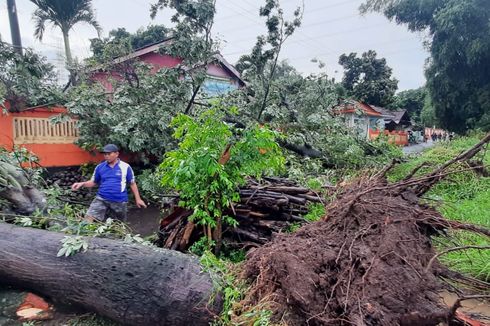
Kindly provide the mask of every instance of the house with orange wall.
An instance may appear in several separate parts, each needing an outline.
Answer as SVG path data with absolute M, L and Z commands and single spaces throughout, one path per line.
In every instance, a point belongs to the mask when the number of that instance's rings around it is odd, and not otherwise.
M 0 113 L 0 146 L 10 150 L 17 146 L 26 148 L 38 157 L 40 165 L 44 167 L 53 167 L 74 166 L 89 163 L 101 162 L 104 158 L 95 150 L 90 152 L 82 149 L 74 144 L 78 136 L 78 131 L 75 117 L 62 123 L 53 124 L 49 122 L 51 118 L 62 113 L 67 113 L 66 108 L 59 106 L 51 107 L 45 106 L 31 107 L 18 112 Z M 207 76 L 201 88 L 208 95 L 219 95 L 241 87 L 245 85 L 238 71 L 219 54 L 215 54 L 213 61 L 207 65 Z M 151 65 L 153 73 L 165 67 L 170 68 L 182 64 L 183 60 L 163 53 L 161 49 L 171 43 L 171 39 L 141 48 L 128 55 L 115 59 L 116 64 L 132 59 L 136 59 Z M 101 83 L 109 93 L 112 92 L 111 78 L 121 78 L 117 73 L 100 69 L 92 71 L 92 80 Z M 9 111 L 9 104 L 5 102 L 5 106 Z
M 403 146 L 408 145 L 408 133 L 403 130 L 389 130 L 385 129 L 385 123 L 392 120 L 394 116 L 385 114 L 378 108 L 368 104 L 359 101 L 345 100 L 335 109 L 335 112 L 341 116 L 347 126 L 356 130 L 360 136 L 364 137 L 369 140 L 373 140 L 377 138 L 382 134 L 388 137 L 388 142 Z
M 44 167 L 53 167 L 74 166 L 92 162 L 100 162 L 104 158 L 96 151 L 90 152 L 82 149 L 73 143 L 78 137 L 78 131 L 75 118 L 67 121 L 56 124 L 51 123 L 51 118 L 62 113 L 67 113 L 66 108 L 59 106 L 52 107 L 42 106 L 39 107 L 27 108 L 19 112 L 4 112 L 0 113 L 0 146 L 10 151 L 15 147 L 24 147 L 39 159 L 39 164 Z M 5 107 L 9 108 L 9 103 L 4 103 Z

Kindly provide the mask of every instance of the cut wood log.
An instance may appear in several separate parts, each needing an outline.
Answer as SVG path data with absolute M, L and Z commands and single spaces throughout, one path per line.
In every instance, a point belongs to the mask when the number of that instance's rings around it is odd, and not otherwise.
M 179 250 L 183 251 L 184 250 L 187 248 L 192 232 L 194 231 L 195 225 L 193 222 L 188 222 L 188 223 L 185 228 L 182 238 L 180 241 L 179 246 Z
M 210 275 L 202 270 L 197 259 L 179 252 L 126 243 L 122 241 L 99 238 L 85 238 L 89 244 L 88 251 L 68 257 L 55 257 L 61 245 L 60 241 L 66 234 L 14 226 L 0 222 L 0 280 L 5 283 L 24 288 L 37 292 L 54 301 L 70 303 L 98 313 L 126 325 L 207 325 L 221 309 L 219 299 L 212 304 L 207 304 L 214 291 Z
M 260 244 L 270 240 L 274 232 L 283 232 L 293 223 L 305 224 L 309 222 L 300 216 L 308 213 L 308 202 L 321 202 L 321 198 L 309 189 L 296 185 L 293 181 L 281 178 L 267 177 L 260 181 L 249 179 L 246 184 L 239 189 L 240 201 L 230 208 L 224 211 L 224 215 L 232 216 L 238 223 L 240 229 L 234 230 L 225 226 L 224 231 L 224 241 L 229 245 L 235 246 L 243 240 Z M 159 232 L 159 245 L 168 248 L 177 248 L 183 252 L 195 241 L 207 233 L 194 229 L 197 232 L 192 232 L 191 239 L 187 241 L 185 230 L 189 222 L 187 217 L 191 214 L 190 210 L 186 211 L 179 207 L 175 212 L 162 221 Z M 176 218 L 185 224 L 176 223 Z M 245 248 L 239 245 L 235 248 Z

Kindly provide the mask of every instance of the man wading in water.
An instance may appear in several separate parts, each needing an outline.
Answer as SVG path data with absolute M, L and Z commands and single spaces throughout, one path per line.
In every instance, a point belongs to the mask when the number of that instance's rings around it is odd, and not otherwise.
M 102 151 L 105 161 L 96 166 L 93 177 L 88 181 L 75 183 L 70 187 L 74 192 L 82 187 L 90 188 L 98 185 L 99 187 L 96 197 L 92 202 L 86 214 L 86 219 L 89 221 L 96 219 L 104 222 L 106 213 L 108 209 L 114 212 L 116 218 L 122 221 L 126 221 L 127 217 L 127 208 L 128 196 L 126 188 L 128 183 L 134 195 L 137 207 L 148 207 L 140 197 L 133 171 L 129 164 L 119 159 L 119 148 L 113 144 L 107 144 Z

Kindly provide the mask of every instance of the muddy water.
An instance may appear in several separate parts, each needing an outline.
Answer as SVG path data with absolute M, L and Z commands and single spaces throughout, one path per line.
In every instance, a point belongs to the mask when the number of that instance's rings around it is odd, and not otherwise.
M 163 212 L 162 212 L 155 206 L 150 205 L 146 208 L 140 208 L 135 207 L 128 210 L 128 218 L 127 222 L 132 231 L 136 234 L 140 234 L 142 236 L 146 236 L 153 235 L 157 233 L 160 220 L 163 216 Z
M 490 323 L 490 301 L 473 299 L 469 300 L 462 301 L 462 307 L 457 310 L 460 311 L 469 316 L 479 320 L 486 323 Z M 441 298 L 443 302 L 449 306 L 452 306 L 458 298 L 456 294 L 446 291 L 441 292 Z

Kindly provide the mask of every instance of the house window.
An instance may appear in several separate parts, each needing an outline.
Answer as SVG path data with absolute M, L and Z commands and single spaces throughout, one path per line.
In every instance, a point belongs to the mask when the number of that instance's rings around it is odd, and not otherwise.
M 217 96 L 223 95 L 238 88 L 231 80 L 222 78 L 212 77 L 208 76 L 202 85 L 201 90 L 207 95 L 212 97 Z

